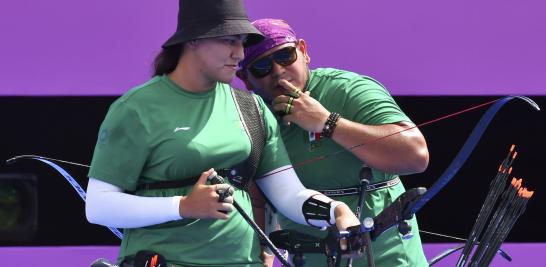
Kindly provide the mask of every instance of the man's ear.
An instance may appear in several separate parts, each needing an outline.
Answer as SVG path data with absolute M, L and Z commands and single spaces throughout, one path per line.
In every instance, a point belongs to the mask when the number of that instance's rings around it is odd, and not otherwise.
M 310 64 L 311 59 L 307 51 L 307 47 L 306 43 L 304 39 L 299 39 L 298 42 L 298 47 L 303 55 L 307 64 Z
M 244 70 L 240 69 L 236 71 L 236 75 L 239 79 L 243 81 L 247 90 L 251 91 L 255 90 L 254 89 L 252 85 L 248 80 L 247 72 Z

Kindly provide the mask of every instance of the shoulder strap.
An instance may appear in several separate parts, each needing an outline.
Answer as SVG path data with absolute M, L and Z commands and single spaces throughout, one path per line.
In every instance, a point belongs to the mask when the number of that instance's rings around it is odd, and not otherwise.
M 243 90 L 232 88 L 231 91 L 242 122 L 246 132 L 250 139 L 251 143 L 251 151 L 249 156 L 244 163 L 246 171 L 245 179 L 249 179 L 253 179 L 261 159 L 261 155 L 265 144 L 265 133 L 263 115 L 258 103 L 253 93 Z M 243 184 L 247 185 L 247 181 L 245 180 Z

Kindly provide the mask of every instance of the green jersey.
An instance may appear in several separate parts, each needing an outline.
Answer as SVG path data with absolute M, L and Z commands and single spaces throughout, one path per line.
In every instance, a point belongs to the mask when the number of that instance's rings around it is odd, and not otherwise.
M 377 125 L 394 123 L 403 121 L 410 122 L 409 118 L 404 114 L 383 86 L 371 78 L 359 75 L 355 73 L 329 68 L 311 70 L 307 89 L 311 96 L 318 101 L 329 111 L 340 113 L 342 118 L 368 125 Z M 332 189 L 358 186 L 360 182 L 358 175 L 363 163 L 348 150 L 320 161 L 299 166 L 295 170 L 302 183 L 308 188 L 320 190 L 325 189 Z M 414 238 L 405 241 L 394 227 L 383 234 L 372 244 L 376 266 L 427 266 L 422 247 L 416 222 L 414 218 L 412 222 Z M 321 138 L 319 134 L 310 133 L 295 125 L 282 127 L 281 133 L 291 161 L 295 164 L 343 150 L 344 148 L 331 139 Z M 363 210 L 363 217 L 373 217 L 378 214 L 395 199 L 406 190 L 400 182 L 399 184 L 389 188 L 368 192 Z M 326 233 L 310 227 L 297 224 L 281 216 L 281 225 L 282 229 L 293 229 L 324 238 Z M 306 254 L 306 266 L 323 266 L 327 263 L 325 256 Z M 373 177 L 370 183 L 375 183 L 394 179 L 398 175 L 386 173 L 372 169 Z M 355 211 L 359 195 L 332 197 L 344 202 Z M 366 259 L 364 257 L 354 261 L 353 266 L 366 266 Z
M 129 91 L 112 104 L 100 128 L 89 176 L 117 186 L 136 195 L 151 197 L 165 197 L 188 194 L 193 186 L 167 189 L 137 190 L 139 184 L 173 180 L 178 180 L 199 175 L 212 167 L 216 169 L 231 167 L 245 160 L 249 155 L 251 147 L 231 93 L 232 88 L 226 84 L 217 83 L 216 87 L 204 93 L 191 93 L 179 87 L 166 76 L 156 76 L 146 83 Z M 174 266 L 261 266 L 259 241 L 253 230 L 238 212 L 232 212 L 228 220 L 204 219 L 184 219 L 147 227 L 125 229 L 118 262 L 125 260 L 131 261 L 139 250 L 151 250 L 161 254 Z M 266 142 L 257 171 L 257 177 L 289 163 L 276 120 L 259 96 L 257 98 L 264 120 Z M 233 197 L 243 209 L 252 216 L 250 200 L 247 192 L 237 189 Z

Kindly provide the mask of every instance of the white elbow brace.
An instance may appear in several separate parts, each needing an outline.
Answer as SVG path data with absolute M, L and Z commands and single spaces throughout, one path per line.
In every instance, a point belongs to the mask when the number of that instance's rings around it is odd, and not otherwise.
M 320 228 L 335 224 L 334 208 L 342 202 L 333 201 L 315 190 L 307 189 L 304 187 L 291 166 L 285 166 L 271 172 L 273 174 L 257 180 L 256 183 L 275 207 L 284 215 L 295 222 L 302 224 L 306 224 Z M 314 197 L 318 195 L 322 195 L 321 199 Z M 279 169 L 284 171 L 277 172 Z M 322 199 L 329 200 L 324 202 Z

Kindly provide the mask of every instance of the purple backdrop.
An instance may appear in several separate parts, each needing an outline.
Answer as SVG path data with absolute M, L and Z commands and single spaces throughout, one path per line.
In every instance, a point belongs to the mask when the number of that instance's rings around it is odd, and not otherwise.
M 339 1 L 334 5 L 329 1 L 245 1 L 251 19 L 267 17 L 285 18 L 293 25 L 297 33 L 309 43 L 313 67 L 328 66 L 348 69 L 375 77 L 384 83 L 394 95 L 474 95 L 507 94 L 546 95 L 546 17 L 544 13 L 546 2 L 537 0 L 521 1 L 443 1 L 425 0 L 417 2 L 407 1 Z M 21 0 L 17 1 L 0 1 L 0 31 L 2 40 L 0 44 L 0 95 L 117 95 L 146 80 L 150 73 L 150 64 L 159 47 L 174 32 L 177 10 L 177 1 L 151 1 L 107 0 L 85 1 L 55 0 L 50 1 Z
M 4 247 L 0 248 L 0 258 L 2 258 L 2 266 L 31 266 L 48 267 L 77 266 L 87 266 L 96 259 L 100 258 L 104 258 L 110 261 L 115 261 L 119 248 L 114 246 L 93 246 L 85 247 Z M 502 267 L 531 266 L 544 266 L 545 257 L 546 243 L 509 243 L 502 246 L 503 249 L 513 257 L 513 262 L 508 262 L 497 255 L 493 261 L 491 266 Z M 428 259 L 438 255 L 447 249 L 454 247 L 459 244 L 425 244 L 424 247 L 426 255 Z M 453 254 L 433 266 L 440 267 L 455 266 L 459 254 Z M 278 267 L 281 265 L 277 262 L 274 266 Z

